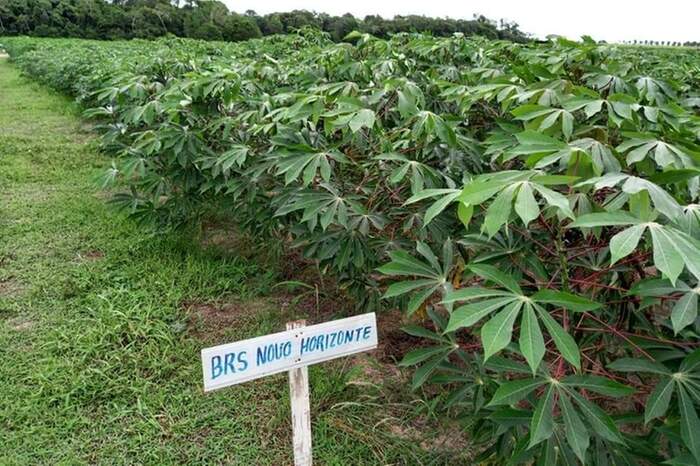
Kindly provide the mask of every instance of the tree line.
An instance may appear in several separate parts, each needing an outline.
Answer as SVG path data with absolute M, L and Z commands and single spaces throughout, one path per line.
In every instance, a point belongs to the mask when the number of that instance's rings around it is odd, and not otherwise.
M 624 41 L 625 44 L 632 45 L 648 45 L 657 46 L 680 47 L 700 47 L 700 41 L 687 41 L 683 42 L 679 41 L 667 41 L 645 40 L 636 40 L 632 40 Z
M 517 41 L 527 40 L 527 36 L 520 31 L 517 24 L 504 21 L 495 22 L 479 15 L 470 20 L 435 18 L 412 15 L 385 19 L 379 16 L 366 16 L 363 20 L 350 14 L 335 16 L 301 10 L 263 15 L 250 11 L 241 14 L 230 12 L 224 3 L 214 0 L 116 0 L 110 2 L 103 0 L 3 0 L 0 4 L 0 35 L 22 35 L 52 37 L 74 37 L 96 39 L 152 38 L 169 34 L 200 39 L 235 41 L 288 32 L 307 26 L 315 27 L 329 33 L 337 42 L 354 29 L 384 38 L 398 32 L 424 32 L 439 36 L 461 33 Z

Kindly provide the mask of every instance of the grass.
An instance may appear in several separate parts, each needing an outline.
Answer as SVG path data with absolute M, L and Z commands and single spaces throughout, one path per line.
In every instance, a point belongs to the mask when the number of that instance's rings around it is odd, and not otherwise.
M 284 375 L 273 376 L 206 395 L 202 394 L 199 352 L 203 347 L 280 330 L 285 320 L 296 317 L 294 310 L 281 312 L 269 296 L 277 278 L 274 268 L 214 247 L 199 248 L 182 235 L 152 235 L 109 207 L 92 181 L 108 161 L 100 155 L 94 135 L 82 126 L 78 109 L 68 100 L 26 80 L 5 60 L 0 58 L 0 361 L 0 465 L 144 464 L 188 464 L 291 465 L 287 383 Z M 386 392 L 400 393 L 395 387 L 349 384 L 360 372 L 351 358 L 339 363 L 311 367 L 315 464 L 329 465 L 368 464 L 451 464 L 448 456 L 425 450 L 412 440 L 391 433 L 384 425 L 406 422 L 406 405 L 388 403 Z M 196 313 L 208 306 L 226 315 L 224 327 Z

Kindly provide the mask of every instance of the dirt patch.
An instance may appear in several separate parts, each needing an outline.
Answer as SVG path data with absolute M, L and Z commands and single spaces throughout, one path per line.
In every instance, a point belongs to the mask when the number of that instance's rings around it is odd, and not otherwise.
M 417 442 L 423 450 L 443 454 L 447 452 L 458 452 L 459 456 L 464 457 L 468 455 L 469 447 L 466 434 L 462 431 L 456 423 L 451 424 L 443 422 L 438 426 L 424 424 L 420 422 L 420 419 L 415 419 L 412 423 L 402 424 L 390 424 L 388 428 L 392 435 L 413 442 Z M 430 438 L 425 436 L 426 432 L 431 432 Z
M 3 297 L 7 298 L 16 296 L 22 293 L 26 289 L 23 285 L 17 281 L 11 278 L 5 279 L 0 279 L 0 297 Z
M 104 253 L 102 251 L 94 249 L 95 250 L 90 250 L 83 252 L 79 252 L 77 255 L 77 259 L 80 261 L 96 261 L 101 259 L 104 257 Z
M 243 302 L 217 303 L 184 302 L 183 307 L 188 316 L 187 328 L 190 334 L 199 340 L 210 341 L 219 340 L 231 328 L 245 326 L 262 313 L 276 305 L 275 301 L 268 299 L 256 299 Z
M 9 57 L 9 55 L 5 53 L 0 53 L 0 59 L 8 59 Z
M 399 361 L 410 351 L 420 347 L 427 346 L 429 342 L 425 339 L 412 336 L 405 332 L 402 327 L 411 323 L 401 311 L 397 310 L 388 310 L 377 314 L 377 322 L 379 337 L 379 344 L 374 356 L 383 363 L 392 364 Z
M 6 322 L 10 329 L 21 332 L 22 331 L 26 331 L 31 329 L 35 326 L 35 322 L 26 316 L 19 316 L 14 318 L 10 319 Z
M 234 251 L 238 252 L 244 250 L 250 251 L 250 249 L 245 247 L 247 242 L 240 236 L 230 229 L 209 226 L 204 228 L 201 241 L 202 246 L 206 248 L 213 247 L 228 251 Z
M 235 225 L 227 222 L 209 221 L 202 224 L 200 243 L 202 248 L 207 249 L 214 249 L 225 253 L 232 254 L 248 259 L 254 257 L 257 259 L 264 260 L 263 254 L 266 250 L 261 248 L 259 243 L 252 240 L 248 235 L 241 233 Z

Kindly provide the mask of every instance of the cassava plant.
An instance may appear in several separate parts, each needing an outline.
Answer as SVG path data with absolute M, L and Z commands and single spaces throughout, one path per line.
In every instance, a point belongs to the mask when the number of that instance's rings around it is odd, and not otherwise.
M 386 41 L 356 32 L 337 45 L 318 32 L 305 31 L 229 45 L 177 39 L 107 43 L 16 38 L 1 41 L 24 71 L 81 99 L 104 132 L 104 147 L 115 158 L 102 181 L 123 188 L 114 200 L 140 219 L 162 228 L 197 222 L 213 210 L 228 215 L 257 237 L 295 246 L 348 289 L 361 309 L 400 305 L 416 322 L 405 330 L 427 343 L 408 353 L 401 364 L 416 367 L 412 383 L 448 415 L 461 420 L 471 441 L 481 446 L 478 461 L 495 464 L 700 464 L 700 361 L 697 307 L 700 273 L 700 115 L 700 58 L 694 51 L 600 45 L 591 40 L 520 44 L 458 36 L 441 39 L 401 33 Z

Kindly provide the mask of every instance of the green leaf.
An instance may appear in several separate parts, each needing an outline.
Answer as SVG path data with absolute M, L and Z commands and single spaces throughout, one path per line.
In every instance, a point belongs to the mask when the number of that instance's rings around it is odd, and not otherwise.
M 521 323 L 519 345 L 521 352 L 525 358 L 534 375 L 545 354 L 545 343 L 536 317 L 531 305 L 527 303 L 523 312 Z
M 472 205 L 468 205 L 460 201 L 457 210 L 458 217 L 465 227 L 466 228 L 468 227 L 474 212 L 474 208 Z
M 508 222 L 511 213 L 512 203 L 515 192 L 516 185 L 512 185 L 505 188 L 496 198 L 486 211 L 486 215 L 483 223 L 483 227 L 490 237 L 494 236 L 499 231 L 502 226 Z
M 567 396 L 560 396 L 560 404 L 564 423 L 567 442 L 581 462 L 582 464 L 586 464 L 585 458 L 585 454 L 589 446 L 590 440 L 587 428 L 576 411 L 573 405 L 570 401 Z
M 488 404 L 488 406 L 511 405 L 520 401 L 537 388 L 546 383 L 543 379 L 534 379 L 523 379 L 505 382 L 498 387 L 493 397 Z
M 671 314 L 671 320 L 674 331 L 676 334 L 687 326 L 692 324 L 696 321 L 698 314 L 698 294 L 694 290 L 682 296 L 676 303 L 673 308 Z
M 664 416 L 668 409 L 675 384 L 673 378 L 665 378 L 660 381 L 646 400 L 645 415 L 645 424 L 648 424 L 652 420 Z
M 588 228 L 606 226 L 635 225 L 642 222 L 638 218 L 634 217 L 629 214 L 622 211 L 615 211 L 613 212 L 602 212 L 585 214 L 575 219 L 575 221 L 568 225 L 568 228 Z
M 374 125 L 375 121 L 375 114 L 373 110 L 367 109 L 362 109 L 353 116 L 349 123 L 349 126 L 352 132 L 354 133 L 358 131 L 364 127 L 371 129 Z
M 684 387 L 679 387 L 679 405 L 681 421 L 681 437 L 686 445 L 697 461 L 700 461 L 700 420 L 691 398 Z
M 530 439 L 528 449 L 545 440 L 552 436 L 554 424 L 553 418 L 554 400 L 554 384 L 550 383 L 543 396 L 539 401 L 535 409 L 530 426 Z
M 435 285 L 435 286 L 419 292 L 413 295 L 409 301 L 406 310 L 407 315 L 411 315 L 420 308 L 421 305 L 440 288 L 440 285 Z
M 390 285 L 387 290 L 382 297 L 385 299 L 395 297 L 425 286 L 434 285 L 435 283 L 435 279 L 421 279 L 422 280 L 396 282 Z
M 526 226 L 533 220 L 539 216 L 540 212 L 539 206 L 534 196 L 530 183 L 524 182 L 522 184 L 516 199 L 515 206 L 515 210 L 518 215 Z
M 397 92 L 398 99 L 398 103 L 397 107 L 402 118 L 408 118 L 418 113 L 419 110 L 415 104 L 415 100 L 412 95 L 399 91 Z
M 495 267 L 487 264 L 469 264 L 468 269 L 486 280 L 490 281 L 506 288 L 516 294 L 522 295 L 522 290 L 515 279 L 511 276 L 502 272 Z
M 429 278 L 436 278 L 440 276 L 439 271 L 434 270 L 419 260 L 411 256 L 406 251 L 392 251 L 389 255 L 392 260 L 393 261 L 378 268 L 377 270 L 386 275 L 396 275 L 421 276 Z
M 579 349 L 574 339 L 549 315 L 547 311 L 538 306 L 539 315 L 542 322 L 545 326 L 548 332 L 553 339 L 556 346 L 565 360 L 566 360 L 577 368 L 580 368 L 580 356 Z
M 460 195 L 460 191 L 456 191 L 442 197 L 430 206 L 426 211 L 424 218 L 424 226 L 427 225 Z
M 482 301 L 478 303 L 461 306 L 454 311 L 451 315 L 445 332 L 451 332 L 464 327 L 470 327 L 495 310 L 500 308 L 512 302 L 516 298 L 510 297 L 498 298 Z
M 489 181 L 478 180 L 469 182 L 465 185 L 460 195 L 459 200 L 468 205 L 477 205 L 482 203 L 494 196 L 498 192 L 502 190 L 508 183 L 500 180 L 491 180 Z
M 616 371 L 625 372 L 644 372 L 670 376 L 671 373 L 663 364 L 645 359 L 621 358 L 608 365 L 608 368 Z
M 636 248 L 642 235 L 646 228 L 646 224 L 639 224 L 626 229 L 614 235 L 610 241 L 611 265 L 633 252 Z
M 498 356 L 494 356 L 484 363 L 484 367 L 495 372 L 506 373 L 514 373 L 526 375 L 531 375 L 531 371 L 528 366 L 517 361 Z
M 438 355 L 429 360 L 414 372 L 414 375 L 412 381 L 412 387 L 414 390 L 418 388 L 423 385 L 428 378 L 433 372 L 443 361 L 445 359 L 445 355 L 439 353 Z
M 569 202 L 567 198 L 561 194 L 557 192 L 540 185 L 535 185 L 536 190 L 543 196 L 547 203 L 549 205 L 557 207 L 562 214 L 569 218 L 573 219 L 575 216 L 573 212 L 570 207 Z
M 451 347 L 439 346 L 434 347 L 422 348 L 413 350 L 406 354 L 399 364 L 399 366 L 410 366 L 418 364 L 438 354 L 448 354 L 452 349 Z
M 680 371 L 685 372 L 694 372 L 700 369 L 700 347 L 689 354 L 683 361 L 680 366 Z
M 574 399 L 582 412 L 588 420 L 592 428 L 593 432 L 605 439 L 620 444 L 625 444 L 624 440 L 616 426 L 612 418 L 596 405 L 585 398 L 575 391 L 568 391 Z
M 649 180 L 654 183 L 660 185 L 684 182 L 695 177 L 700 176 L 700 169 L 696 168 L 683 168 L 685 169 L 668 170 L 663 172 L 659 172 L 649 177 Z
M 684 261 L 682 256 L 675 246 L 672 240 L 663 228 L 659 225 L 652 225 L 650 228 L 653 244 L 653 251 L 654 263 L 658 270 L 662 272 L 671 282 L 674 286 L 677 279 L 684 267 Z
M 430 198 L 451 194 L 456 192 L 461 194 L 460 190 L 448 189 L 425 189 L 413 195 L 408 199 L 404 203 L 404 205 L 408 205 Z
M 592 311 L 600 308 L 601 304 L 573 294 L 567 292 L 547 289 L 542 289 L 530 297 L 531 299 L 539 303 L 544 303 L 551 304 L 557 307 L 562 307 L 577 312 Z
M 487 360 L 491 356 L 507 346 L 511 342 L 514 322 L 518 315 L 523 302 L 518 300 L 510 304 L 487 322 L 481 329 L 481 338 L 484 349 L 484 360 Z
M 478 287 L 467 287 L 449 291 L 446 295 L 442 303 L 447 304 L 462 301 L 467 301 L 489 297 L 495 297 L 512 296 L 511 293 L 505 291 Z
M 608 396 L 613 397 L 617 397 L 628 396 L 634 393 L 635 389 L 605 377 L 590 375 L 570 375 L 560 381 L 565 385 L 584 389 Z
M 414 325 L 407 325 L 409 326 L 402 327 L 401 330 L 410 335 L 415 337 L 424 338 L 439 342 L 446 343 L 450 343 L 449 339 L 442 336 L 423 327 L 418 326 Z

